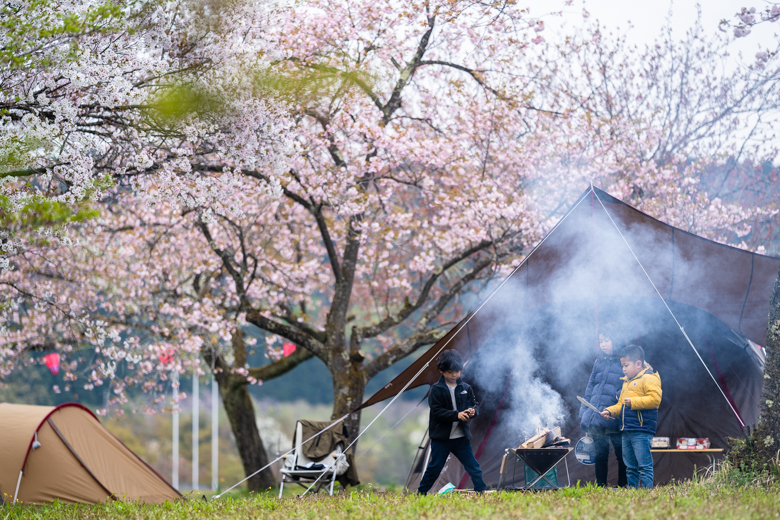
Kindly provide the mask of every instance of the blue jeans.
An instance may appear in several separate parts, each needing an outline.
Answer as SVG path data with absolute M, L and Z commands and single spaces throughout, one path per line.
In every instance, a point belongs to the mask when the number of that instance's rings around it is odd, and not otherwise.
M 653 488 L 653 463 L 651 449 L 653 434 L 644 432 L 630 431 L 622 431 L 622 445 L 623 459 L 626 465 L 627 483 L 628 487 L 636 488 L 642 487 L 647 488 Z
M 482 476 L 482 472 L 478 463 L 474 456 L 470 442 L 464 437 L 456 439 L 450 439 L 445 441 L 437 440 L 431 440 L 431 454 L 429 463 L 422 478 L 418 489 L 418 493 L 426 495 L 439 476 L 446 462 L 448 455 L 451 453 L 460 461 L 470 476 L 474 485 L 475 491 L 480 492 L 486 490 L 486 485 L 483 480 Z

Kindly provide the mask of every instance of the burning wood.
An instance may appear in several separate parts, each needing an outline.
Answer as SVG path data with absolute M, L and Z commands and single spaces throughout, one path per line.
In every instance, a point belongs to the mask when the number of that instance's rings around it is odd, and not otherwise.
M 570 445 L 570 439 L 562 437 L 560 427 L 558 426 L 551 429 L 542 429 L 535 435 L 528 439 L 519 446 L 518 449 L 536 449 L 551 446 Z

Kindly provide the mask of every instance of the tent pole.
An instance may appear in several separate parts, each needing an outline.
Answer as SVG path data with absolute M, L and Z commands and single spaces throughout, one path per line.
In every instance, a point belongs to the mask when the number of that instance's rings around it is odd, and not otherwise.
M 193 373 L 192 388 L 192 474 L 192 490 L 199 490 L 199 382 L 196 368 Z
M 212 378 L 211 410 L 212 414 L 211 423 L 212 428 L 211 437 L 211 462 L 212 482 L 211 486 L 213 491 L 218 490 L 218 386 L 216 378 Z
M 16 504 L 19 489 L 22 476 L 24 470 L 20 470 L 19 476 L 18 478 L 16 487 L 14 497 L 12 504 Z
M 173 405 L 172 412 L 172 484 L 174 488 L 178 490 L 179 486 L 179 419 L 180 409 L 177 403 Z M 178 393 L 178 384 L 179 374 L 175 371 L 173 374 L 173 395 L 175 401 Z

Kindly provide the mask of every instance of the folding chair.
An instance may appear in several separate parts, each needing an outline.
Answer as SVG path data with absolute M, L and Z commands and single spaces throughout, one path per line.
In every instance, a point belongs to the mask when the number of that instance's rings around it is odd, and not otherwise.
M 334 485 L 338 476 L 343 475 L 350 466 L 343 454 L 344 446 L 342 442 L 336 443 L 331 452 L 319 461 L 313 461 L 305 456 L 303 448 L 303 428 L 301 422 L 296 422 L 295 449 L 288 455 L 283 458 L 284 462 L 280 472 L 280 481 L 279 498 L 282 497 L 284 483 L 294 483 L 306 488 L 317 480 L 317 486 L 313 489 L 313 493 L 317 493 L 324 486 L 329 484 L 328 492 L 332 497 Z

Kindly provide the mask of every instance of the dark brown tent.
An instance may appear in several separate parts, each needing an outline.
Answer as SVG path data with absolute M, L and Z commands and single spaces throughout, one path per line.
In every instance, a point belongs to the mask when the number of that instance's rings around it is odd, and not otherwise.
M 618 322 L 634 342 L 640 343 L 662 379 L 664 393 L 656 435 L 670 437 L 710 437 L 713 447 L 726 448 L 726 437 L 740 435 L 744 427 L 757 421 L 764 359 L 761 346 L 765 337 L 771 287 L 780 267 L 780 260 L 729 247 L 667 225 L 594 188 L 586 191 L 561 221 L 496 290 L 413 364 L 363 404 L 363 408 L 394 396 L 403 389 L 432 384 L 440 378 L 434 361 L 444 349 L 457 349 L 467 361 L 463 377 L 475 387 L 481 414 L 472 420 L 473 446 L 489 485 L 495 485 L 504 448 L 516 446 L 542 421 L 557 417 L 565 436 L 576 439 L 584 435 L 579 426 L 577 395 L 583 394 L 596 352 L 598 323 Z M 703 466 L 707 460 L 700 455 L 663 454 L 655 459 L 656 483 L 692 476 L 694 465 Z M 451 482 L 462 488 L 471 484 L 458 461 L 450 461 L 437 484 Z M 593 468 L 581 465 L 571 456 L 568 465 L 571 481 L 594 481 Z M 415 462 L 410 482 L 415 486 L 424 468 L 424 454 Z M 616 478 L 614 467 L 610 472 L 610 481 Z

